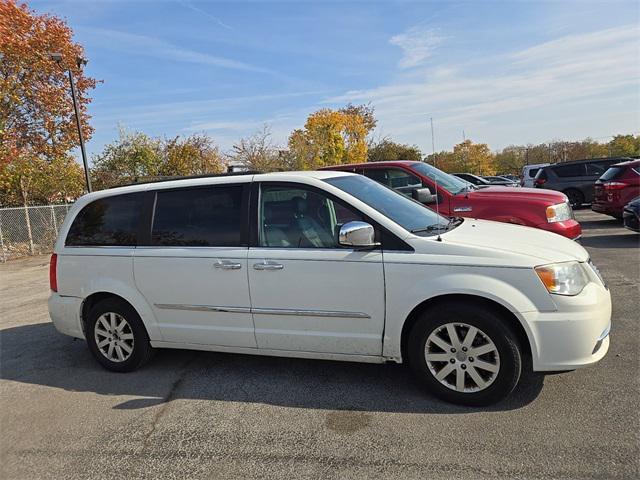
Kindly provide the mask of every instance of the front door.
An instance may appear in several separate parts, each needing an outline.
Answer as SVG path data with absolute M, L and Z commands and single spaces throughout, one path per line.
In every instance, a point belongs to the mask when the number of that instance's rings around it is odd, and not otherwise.
M 246 204 L 243 200 L 245 187 L 241 184 L 220 185 L 157 191 L 151 238 L 151 245 L 137 248 L 134 257 L 134 274 L 137 287 L 151 305 L 164 341 L 191 344 L 200 344 L 239 347 L 256 347 L 247 281 Z
M 258 209 L 258 245 L 249 249 L 248 270 L 251 301 L 257 345 L 263 349 L 368 355 L 381 355 L 385 307 L 382 250 L 358 251 L 340 246 L 337 241 L 340 225 L 350 221 L 363 219 L 360 214 L 318 189 L 300 184 L 265 183 L 261 184 Z

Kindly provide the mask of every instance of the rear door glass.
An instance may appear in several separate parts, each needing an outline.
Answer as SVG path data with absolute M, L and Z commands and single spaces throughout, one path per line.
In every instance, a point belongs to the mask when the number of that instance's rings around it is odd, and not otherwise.
M 177 190 L 157 191 L 157 197 L 152 232 L 152 245 L 161 246 L 191 246 L 208 247 L 241 246 L 241 226 L 244 221 L 242 207 L 243 185 L 226 185 L 202 188 L 185 188 Z
M 568 165 L 556 167 L 553 169 L 558 177 L 577 177 L 586 175 L 586 170 L 584 164 L 575 164 L 571 165 Z

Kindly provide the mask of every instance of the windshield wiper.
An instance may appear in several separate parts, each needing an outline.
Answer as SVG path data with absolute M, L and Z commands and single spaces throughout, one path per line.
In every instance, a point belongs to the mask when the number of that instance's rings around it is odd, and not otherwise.
M 436 231 L 445 231 L 449 230 L 453 226 L 457 226 L 463 221 L 463 217 L 451 217 L 446 225 L 441 223 L 433 224 L 428 226 L 410 230 L 410 233 L 416 233 Z

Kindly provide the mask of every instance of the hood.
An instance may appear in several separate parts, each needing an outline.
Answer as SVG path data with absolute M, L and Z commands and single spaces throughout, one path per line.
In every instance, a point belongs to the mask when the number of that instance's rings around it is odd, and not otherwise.
M 506 266 L 524 266 L 531 267 L 551 263 L 574 261 L 586 262 L 589 257 L 588 252 L 579 244 L 560 235 L 539 229 L 512 224 L 467 218 L 457 227 L 452 230 L 441 235 L 441 242 L 436 242 L 441 248 L 443 254 L 467 264 Z M 428 242 L 435 242 L 435 237 L 421 237 L 422 241 L 417 243 Z M 433 253 L 433 247 L 425 247 Z M 423 250 L 417 245 L 417 250 Z
M 548 205 L 566 202 L 568 198 L 563 193 L 551 190 L 530 188 L 519 188 L 495 186 L 491 186 L 459 195 L 467 195 L 469 199 L 500 199 L 511 202 L 520 200 L 524 202 L 537 201 L 547 203 Z

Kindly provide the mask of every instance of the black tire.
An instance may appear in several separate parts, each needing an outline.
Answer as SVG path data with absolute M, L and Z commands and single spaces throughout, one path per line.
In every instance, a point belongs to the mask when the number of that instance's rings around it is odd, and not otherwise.
M 154 350 L 150 344 L 148 335 L 140 317 L 133 307 L 123 300 L 114 297 L 102 300 L 92 307 L 88 315 L 85 327 L 85 335 L 89 349 L 96 360 L 106 369 L 116 372 L 130 372 L 140 367 L 152 357 Z M 127 335 L 133 334 L 132 351 L 127 358 L 121 361 L 111 361 L 100 349 L 96 341 L 96 325 L 103 314 L 114 313 L 125 319 L 129 327 L 125 327 Z M 102 324 L 99 329 L 104 332 Z
M 585 199 L 584 195 L 581 191 L 572 188 L 567 190 L 563 192 L 568 198 L 570 204 L 573 209 L 577 209 L 581 207 L 585 203 Z
M 409 362 L 418 379 L 424 384 L 431 393 L 444 400 L 453 403 L 472 406 L 485 406 L 503 399 L 511 393 L 520 379 L 522 368 L 522 355 L 516 336 L 502 317 L 482 304 L 472 304 L 464 305 L 448 303 L 435 306 L 424 312 L 411 330 L 408 345 Z M 466 384 L 474 385 L 469 372 L 469 365 L 474 366 L 474 373 L 480 372 L 484 375 L 493 375 L 487 387 L 478 391 L 456 391 L 454 386 L 447 387 L 437 379 L 427 363 L 425 349 L 428 337 L 446 324 L 457 324 L 460 332 L 465 333 L 465 327 L 461 323 L 475 327 L 493 343 L 497 350 L 499 361 L 499 370 L 494 374 L 476 368 L 478 360 L 468 356 L 465 360 L 454 359 L 455 370 L 442 381 L 454 378 L 460 373 Z M 430 364 L 435 365 L 448 366 L 446 361 Z M 468 368 L 461 372 L 460 368 Z

